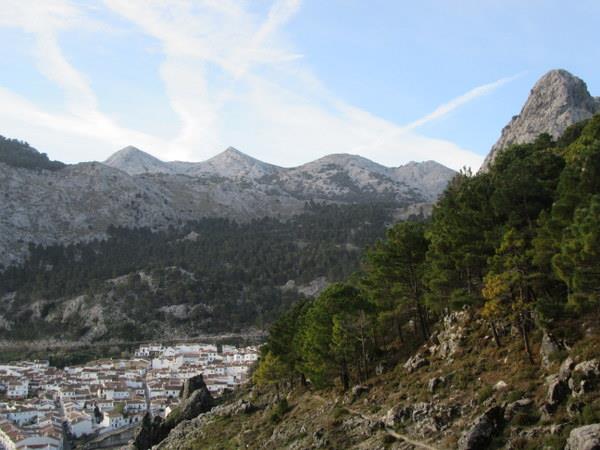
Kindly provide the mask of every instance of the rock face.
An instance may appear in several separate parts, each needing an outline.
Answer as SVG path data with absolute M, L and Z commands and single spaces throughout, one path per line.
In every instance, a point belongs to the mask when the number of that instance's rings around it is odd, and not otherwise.
M 575 123 L 589 118 L 600 111 L 600 98 L 595 98 L 590 95 L 584 81 L 564 70 L 552 70 L 543 76 L 534 86 L 520 114 L 512 118 L 502 131 L 501 136 L 493 147 L 483 163 L 481 170 L 487 170 L 495 159 L 499 151 L 513 144 L 532 142 L 539 134 L 547 133 L 556 138 L 563 133 L 566 128 Z
M 564 450 L 600 450 L 600 424 L 594 424 L 573 429 L 570 434 Z
M 504 409 L 500 407 L 496 406 L 486 411 L 483 415 L 478 418 L 469 430 L 462 435 L 458 443 L 459 450 L 478 450 L 486 448 L 493 437 L 499 433 L 504 425 Z

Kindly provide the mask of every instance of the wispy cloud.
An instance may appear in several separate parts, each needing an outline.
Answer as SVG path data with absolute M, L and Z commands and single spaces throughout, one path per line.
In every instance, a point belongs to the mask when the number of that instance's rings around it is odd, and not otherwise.
M 392 123 L 354 106 L 335 96 L 320 81 L 285 34 L 285 27 L 300 12 L 301 0 L 274 0 L 262 15 L 248 9 L 248 3 L 226 0 L 175 0 L 167 2 L 156 0 L 105 0 L 101 3 L 83 6 L 66 0 L 5 0 L 0 3 L 0 26 L 15 26 L 35 36 L 32 55 L 38 70 L 64 93 L 64 111 L 50 112 L 4 88 L 0 89 L 0 113 L 7 123 L 22 123 L 15 130 L 27 129 L 52 130 L 58 135 L 73 136 L 78 145 L 89 140 L 107 156 L 117 145 L 134 144 L 164 159 L 201 159 L 211 156 L 229 145 L 234 145 L 262 159 L 282 165 L 296 165 L 332 152 L 357 152 L 385 164 L 396 165 L 412 160 L 435 160 L 454 168 L 468 165 L 477 168 L 483 158 L 448 141 L 428 138 L 417 133 L 418 127 L 441 117 L 474 99 L 491 92 L 515 78 L 511 77 L 478 87 L 437 108 L 431 113 L 404 126 Z M 157 42 L 163 58 L 159 71 L 170 106 L 179 119 L 179 130 L 174 136 L 156 136 L 152 130 L 135 130 L 119 125 L 115 119 L 99 110 L 97 97 L 88 78 L 69 61 L 62 50 L 59 37 L 63 31 L 79 26 L 97 32 L 101 40 L 103 27 L 111 27 L 107 22 L 98 23 L 94 12 L 102 8 L 105 21 L 116 15 L 131 25 L 130 33 L 143 33 Z
M 353 149 L 359 153 L 388 146 L 394 141 L 403 140 L 402 136 L 412 133 L 418 128 L 428 123 L 438 120 L 464 105 L 478 98 L 491 93 L 502 86 L 521 77 L 524 73 L 520 73 L 509 77 L 502 78 L 493 82 L 478 86 L 459 96 L 439 106 L 432 112 L 414 121 L 402 126 L 395 127 L 387 133 L 379 136 L 373 141 Z M 454 150 L 452 158 L 457 160 L 460 155 L 463 159 L 463 165 L 469 166 L 474 169 L 478 168 L 482 161 L 481 157 L 477 158 L 467 152 Z M 455 168 L 456 164 L 445 164 Z M 442 158 L 438 158 L 437 161 L 442 162 Z
M 457 97 L 439 106 L 432 112 L 402 127 L 403 130 L 413 130 L 432 121 L 439 119 L 460 107 L 478 98 L 491 93 L 497 89 L 510 82 L 515 80 L 524 75 L 524 73 L 520 73 L 509 77 L 502 78 L 496 81 L 475 87 L 464 94 Z

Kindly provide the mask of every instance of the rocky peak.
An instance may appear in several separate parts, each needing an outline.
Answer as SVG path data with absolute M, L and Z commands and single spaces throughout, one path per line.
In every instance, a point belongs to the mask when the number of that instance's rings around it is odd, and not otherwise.
M 278 171 L 278 167 L 258 160 L 232 147 L 228 147 L 226 150 L 203 162 L 194 164 L 190 166 L 187 172 L 190 175 L 215 175 L 233 179 L 240 178 L 253 179 L 260 178 L 266 175 L 270 175 Z
M 575 123 L 589 118 L 600 111 L 600 98 L 595 98 L 591 96 L 584 81 L 565 70 L 559 69 L 550 71 L 540 78 L 533 88 L 519 115 L 513 117 L 508 124 L 502 131 L 501 136 L 489 153 L 482 166 L 482 170 L 486 170 L 494 160 L 500 150 L 514 144 L 532 142 L 540 133 L 548 133 L 555 138 L 561 135 L 567 127 Z
M 174 173 L 170 166 L 166 163 L 143 151 L 133 146 L 127 146 L 110 156 L 103 164 L 122 170 L 132 175 L 136 175 L 146 173 Z

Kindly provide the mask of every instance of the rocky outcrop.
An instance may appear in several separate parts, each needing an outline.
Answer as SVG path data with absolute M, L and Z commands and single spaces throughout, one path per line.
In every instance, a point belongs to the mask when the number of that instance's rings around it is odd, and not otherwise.
M 406 425 L 411 424 L 413 432 L 421 436 L 425 436 L 445 430 L 451 425 L 453 421 L 462 415 L 462 406 L 453 403 L 447 404 L 443 404 L 434 401 L 432 402 L 420 402 L 392 407 L 387 412 L 380 420 L 384 425 L 392 428 L 400 424 Z
M 600 450 L 600 424 L 593 424 L 573 429 L 572 431 L 571 431 L 564 450 Z
M 558 341 L 552 334 L 544 330 L 542 340 L 540 347 L 540 355 L 542 363 L 542 366 L 546 368 L 550 367 L 552 355 L 553 355 L 560 351 L 566 349 L 563 343 Z
M 181 399 L 180 405 L 172 411 L 170 415 L 164 420 L 158 416 L 152 418 L 148 412 L 143 420 L 141 428 L 134 440 L 131 450 L 146 450 L 166 439 L 172 429 L 174 429 L 179 423 L 193 419 L 197 417 L 201 414 L 210 411 L 214 405 L 214 401 L 203 379 L 202 375 L 198 375 L 185 381 L 180 393 Z
M 405 362 L 404 367 L 409 373 L 411 373 L 420 368 L 429 365 L 429 360 L 425 359 L 419 352 L 411 357 Z
M 463 434 L 459 440 L 458 445 L 458 450 L 480 450 L 486 448 L 494 436 L 498 435 L 501 431 L 504 425 L 504 409 L 498 406 L 494 406 L 478 417 L 471 427 Z
M 487 170 L 493 162 L 501 150 L 511 145 L 531 142 L 544 132 L 557 139 L 568 126 L 591 117 L 600 111 L 600 99 L 592 97 L 589 93 L 585 82 L 564 70 L 552 70 L 544 75 L 535 85 L 531 91 L 529 96 L 519 115 L 513 117 L 509 123 L 504 128 L 499 139 L 494 145 L 484 161 L 481 170 Z
M 569 386 L 572 391 L 574 396 L 579 396 L 595 389 L 600 381 L 600 361 L 596 359 L 580 362 L 574 367 L 569 380 Z
M 452 312 L 443 318 L 442 327 L 430 338 L 433 343 L 428 349 L 429 353 L 433 356 L 448 360 L 458 352 L 464 341 L 467 325 L 471 318 L 471 314 L 469 310 L 465 310 Z
M 554 413 L 559 405 L 567 399 L 571 392 L 569 386 L 566 381 L 562 379 L 557 375 L 552 375 L 547 378 L 546 382 L 548 386 L 546 401 L 543 407 L 543 412 L 549 414 Z

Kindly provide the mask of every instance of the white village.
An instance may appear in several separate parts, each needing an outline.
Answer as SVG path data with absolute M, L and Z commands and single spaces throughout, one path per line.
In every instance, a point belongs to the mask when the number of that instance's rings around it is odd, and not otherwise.
M 201 374 L 208 389 L 215 397 L 247 381 L 249 369 L 258 358 L 258 348 L 254 346 L 239 348 L 229 345 L 188 343 L 171 346 L 156 344 L 140 346 L 132 359 L 106 359 L 61 369 L 51 367 L 48 361 L 24 361 L 0 366 L 0 450 L 34 449 L 57 450 L 68 448 L 68 441 L 136 427 L 147 413 L 166 418 L 179 401 L 179 394 L 185 380 Z

